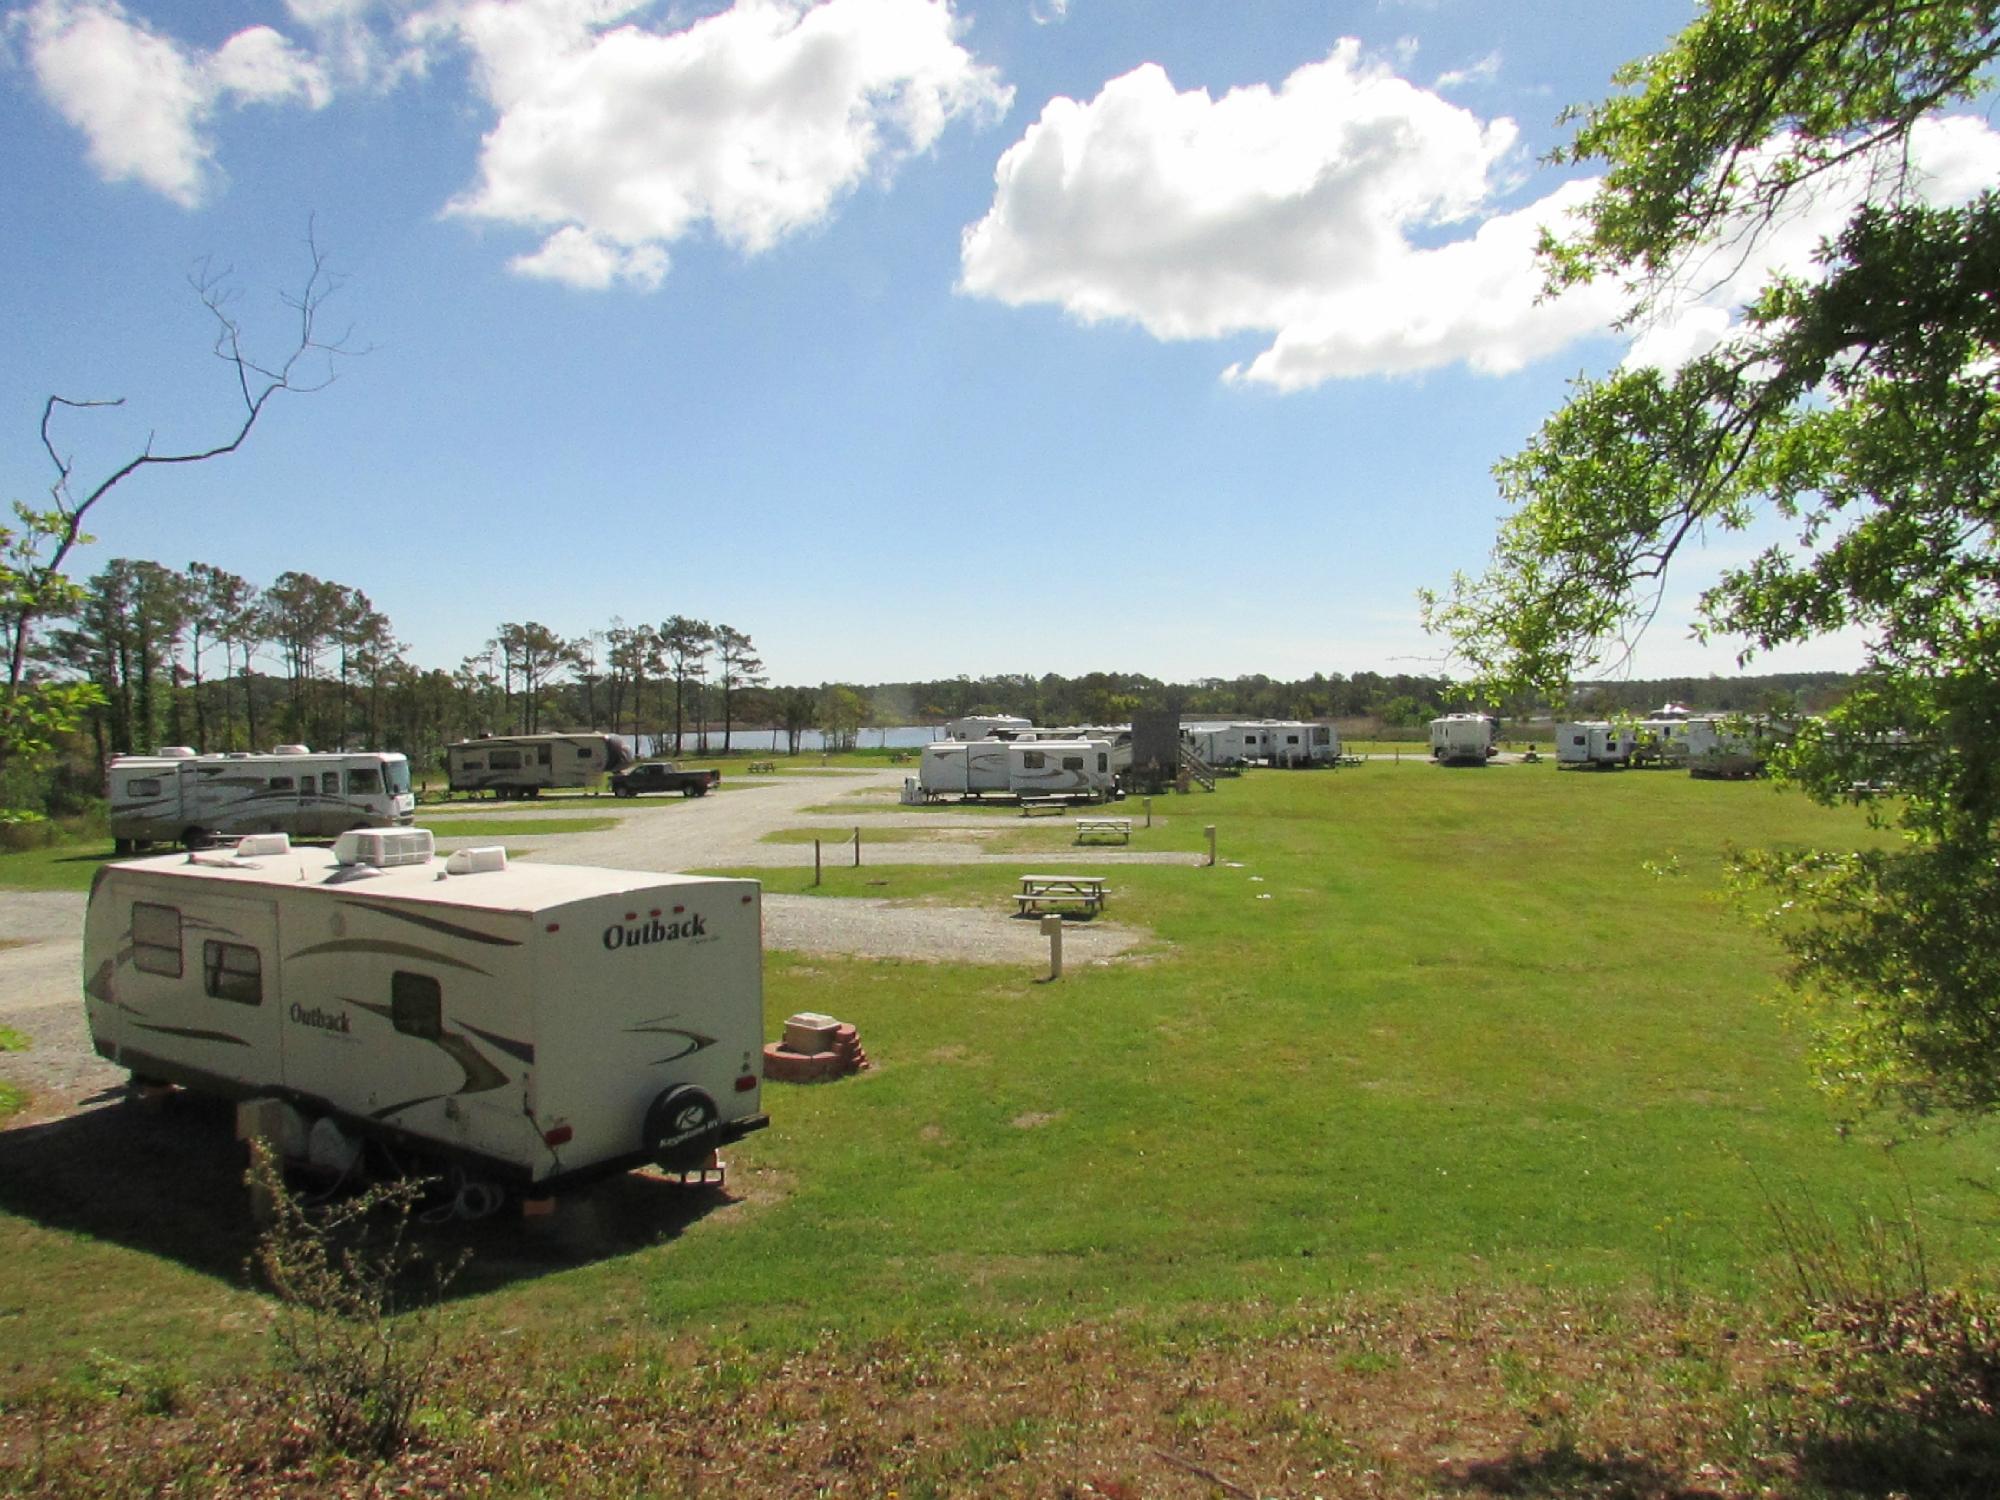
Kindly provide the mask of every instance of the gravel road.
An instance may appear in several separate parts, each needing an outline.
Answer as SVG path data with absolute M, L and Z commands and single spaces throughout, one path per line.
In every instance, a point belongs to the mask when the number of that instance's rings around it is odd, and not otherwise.
M 773 868 L 811 864 L 812 845 L 761 843 L 762 835 L 779 829 L 825 827 L 831 840 L 847 836 L 858 822 L 865 830 L 911 827 L 943 838 L 878 846 L 874 859 L 883 864 L 995 863 L 1019 867 L 1087 864 L 1097 873 L 1136 863 L 1198 864 L 1199 856 L 1116 849 L 997 855 L 979 847 L 972 834 L 996 829 L 998 819 L 940 813 L 865 812 L 850 818 L 803 811 L 854 797 L 879 809 L 903 783 L 901 771 L 742 778 L 722 793 L 701 798 L 617 801 L 609 798 L 537 808 L 515 804 L 494 811 L 512 818 L 614 816 L 619 826 L 591 834 L 507 834 L 507 846 L 539 860 L 665 871 L 693 868 Z M 79 989 L 83 895 L 0 890 L 0 1024 L 28 1038 L 27 1051 L 0 1054 L 0 1079 L 25 1088 L 36 1098 L 26 1118 L 41 1118 L 124 1082 L 124 1072 L 98 1059 L 90 1048 Z M 769 895 L 764 902 L 764 944 L 771 949 L 877 958 L 1021 965 L 1030 971 L 1046 963 L 1047 945 L 1036 926 L 1000 910 L 903 905 L 888 901 Z M 1146 931 L 1101 919 L 1069 925 L 1064 934 L 1066 965 L 1103 963 L 1129 952 L 1148 938 Z M 471 842 L 449 837 L 449 820 L 439 820 L 440 848 Z

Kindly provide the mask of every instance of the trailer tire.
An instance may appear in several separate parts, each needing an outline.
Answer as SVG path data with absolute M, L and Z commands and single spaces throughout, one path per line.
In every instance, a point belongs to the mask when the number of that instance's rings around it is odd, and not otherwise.
M 119 856 L 131 855 L 134 851 L 134 841 L 129 838 L 114 838 L 114 855 Z
M 692 1085 L 679 1085 L 662 1092 L 648 1109 L 644 1129 L 644 1148 L 663 1169 L 685 1171 L 703 1165 L 720 1143 L 721 1123 L 718 1105 L 706 1091 Z
M 209 840 L 211 836 L 208 831 L 196 826 L 190 826 L 183 829 L 180 836 L 180 842 L 183 849 L 191 852 L 204 846 Z

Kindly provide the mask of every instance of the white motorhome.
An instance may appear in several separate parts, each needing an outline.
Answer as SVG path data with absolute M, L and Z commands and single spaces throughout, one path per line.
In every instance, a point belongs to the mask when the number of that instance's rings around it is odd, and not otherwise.
M 492 737 L 456 742 L 446 747 L 448 786 L 452 792 L 489 792 L 498 797 L 535 797 L 541 790 L 593 786 L 606 774 L 632 764 L 632 754 L 620 737 L 599 733 L 550 733 L 518 736 Z
M 921 747 L 918 782 L 921 792 L 928 797 L 951 796 L 979 796 L 1010 791 L 1008 745 L 1013 742 L 991 739 L 965 741 L 945 740 Z
M 1099 739 L 1013 741 L 1005 745 L 1008 773 L 1008 789 L 1018 796 L 1086 797 L 1096 801 L 1111 798 L 1117 785 L 1111 742 Z
M 947 740 L 972 741 L 996 738 L 1017 738 L 1031 733 L 1034 728 L 1031 720 L 1019 716 L 1003 715 L 971 715 L 948 721 L 943 728 Z
M 1633 726 L 1602 721 L 1581 721 L 1558 724 L 1556 745 L 1558 765 L 1623 766 L 1629 762 L 1636 742 Z
M 1433 719 L 1429 724 L 1430 751 L 1433 758 L 1443 765 L 1484 765 L 1496 752 L 1497 722 L 1487 715 L 1459 713 Z
M 165 747 L 152 755 L 116 755 L 107 768 L 106 796 L 115 851 L 123 856 L 151 843 L 181 843 L 189 848 L 218 836 L 281 832 L 297 837 L 332 837 L 349 829 L 411 823 L 415 804 L 406 756 L 391 752 L 312 752 L 302 745 L 287 745 L 270 754 L 198 754 L 189 747 Z
M 510 866 L 497 847 L 435 858 L 428 829 L 350 832 L 330 850 L 292 848 L 282 836 L 255 836 L 228 850 L 105 864 L 94 879 L 84 924 L 84 1006 L 97 1053 L 144 1079 L 229 1098 L 282 1100 L 298 1135 L 334 1129 L 346 1143 L 372 1139 L 449 1164 L 495 1186 L 540 1192 L 650 1162 L 684 1171 L 703 1164 L 715 1146 L 761 1127 L 761 932 L 758 882 L 534 863 Z

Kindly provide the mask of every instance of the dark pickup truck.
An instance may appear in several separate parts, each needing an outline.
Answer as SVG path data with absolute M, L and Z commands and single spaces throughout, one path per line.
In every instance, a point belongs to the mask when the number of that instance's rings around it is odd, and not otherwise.
M 720 785 L 721 775 L 719 769 L 681 771 L 673 763 L 652 762 L 639 764 L 613 774 L 609 782 L 614 796 L 629 797 L 647 793 L 677 792 L 689 797 L 706 795 L 711 788 Z

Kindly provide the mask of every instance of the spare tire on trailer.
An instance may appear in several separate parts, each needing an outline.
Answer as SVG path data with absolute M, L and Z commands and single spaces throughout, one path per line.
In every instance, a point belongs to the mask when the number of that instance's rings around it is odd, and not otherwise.
M 645 1149 L 662 1168 L 673 1171 L 688 1171 L 705 1165 L 720 1143 L 721 1129 L 720 1110 L 715 1100 L 705 1091 L 693 1085 L 678 1085 L 663 1092 L 651 1103 L 645 1119 L 643 1140 Z

